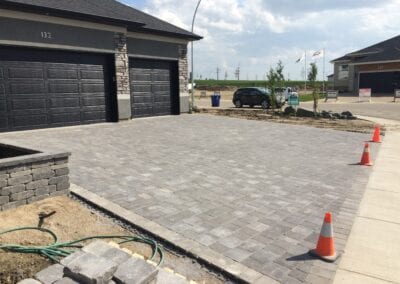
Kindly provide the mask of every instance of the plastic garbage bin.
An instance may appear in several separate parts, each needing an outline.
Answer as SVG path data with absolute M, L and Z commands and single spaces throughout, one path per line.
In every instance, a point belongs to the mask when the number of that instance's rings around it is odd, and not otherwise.
M 211 103 L 212 107 L 219 107 L 220 105 L 220 100 L 221 96 L 218 94 L 214 94 L 212 95 L 211 96 Z

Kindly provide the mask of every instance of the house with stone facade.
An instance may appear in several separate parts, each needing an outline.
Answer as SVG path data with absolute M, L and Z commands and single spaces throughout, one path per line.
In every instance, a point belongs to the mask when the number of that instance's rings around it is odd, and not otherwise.
M 370 88 L 373 95 L 389 94 L 393 95 L 395 89 L 400 89 L 400 35 L 354 52 L 349 53 L 330 62 L 334 64 L 334 76 L 333 81 L 335 89 L 344 92 L 348 92 L 358 94 L 359 88 Z
M 48 0 L 1 0 L 0 5 L 0 131 L 9 131 L 96 123 L 110 121 L 115 122 L 132 118 L 176 114 L 188 111 L 188 81 L 187 46 L 190 41 L 199 40 L 199 36 L 114 0 L 78 0 L 70 1 Z

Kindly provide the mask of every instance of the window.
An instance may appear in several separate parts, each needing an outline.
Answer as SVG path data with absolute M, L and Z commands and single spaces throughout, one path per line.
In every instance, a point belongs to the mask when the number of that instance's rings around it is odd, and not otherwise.
M 341 80 L 343 80 L 348 79 L 349 75 L 349 65 L 345 64 L 346 65 L 339 65 L 338 79 Z

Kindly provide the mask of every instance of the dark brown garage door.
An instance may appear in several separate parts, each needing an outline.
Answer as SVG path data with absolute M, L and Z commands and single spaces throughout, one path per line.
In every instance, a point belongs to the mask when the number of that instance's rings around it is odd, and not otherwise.
M 178 83 L 177 62 L 147 60 L 132 58 L 130 60 L 130 85 L 131 93 L 132 115 L 134 117 L 143 117 L 179 114 L 179 102 Z
M 360 77 L 359 88 L 371 88 L 373 94 L 394 94 L 394 90 L 400 88 L 400 74 L 399 70 L 394 72 L 386 72 L 364 73 L 360 73 Z
M 64 52 L 9 48 L 0 48 L 0 131 L 7 131 L 84 124 L 102 122 L 115 119 L 113 107 L 114 103 L 111 98 L 111 86 L 108 60 L 107 56 L 101 55 Z

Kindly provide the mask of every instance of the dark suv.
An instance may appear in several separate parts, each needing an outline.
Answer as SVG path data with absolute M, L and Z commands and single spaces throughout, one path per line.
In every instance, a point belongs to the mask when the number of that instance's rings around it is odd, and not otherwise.
M 251 107 L 258 105 L 265 109 L 270 108 L 271 104 L 271 95 L 269 90 L 265 88 L 251 87 L 247 88 L 240 88 L 234 93 L 232 103 L 238 108 L 242 107 L 243 105 L 247 105 Z M 285 102 L 285 97 L 280 94 L 276 94 L 276 105 L 279 107 L 283 106 Z

